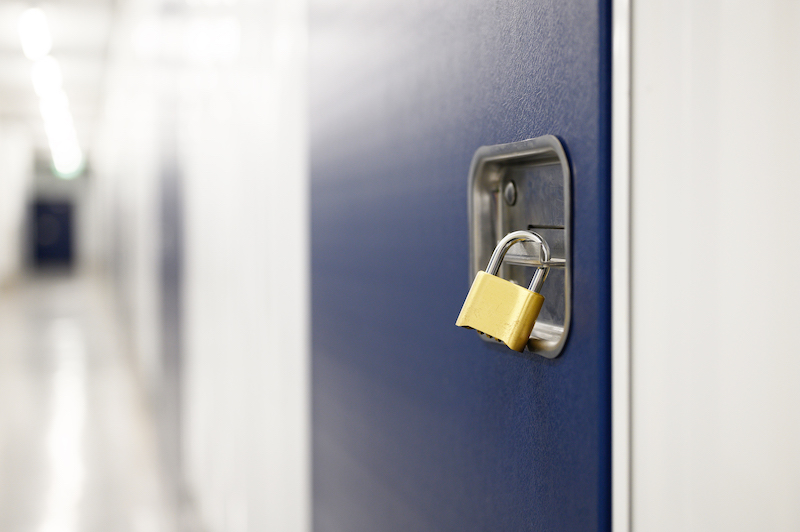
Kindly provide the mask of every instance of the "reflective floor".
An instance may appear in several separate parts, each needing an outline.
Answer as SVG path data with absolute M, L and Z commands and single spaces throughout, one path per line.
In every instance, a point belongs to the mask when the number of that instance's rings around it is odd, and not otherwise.
M 0 532 L 160 532 L 174 529 L 172 509 L 166 503 L 160 474 L 154 422 L 113 318 L 111 301 L 100 283 L 90 279 L 53 273 L 34 276 L 0 292 Z

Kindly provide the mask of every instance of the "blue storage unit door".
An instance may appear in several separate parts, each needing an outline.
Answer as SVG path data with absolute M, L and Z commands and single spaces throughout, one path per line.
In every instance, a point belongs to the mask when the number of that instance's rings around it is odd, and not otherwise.
M 311 1 L 311 128 L 313 399 L 313 525 L 317 532 L 608 530 L 610 525 L 610 2 L 593 0 L 384 0 Z M 567 150 L 572 170 L 572 322 L 569 338 L 559 359 L 520 355 L 483 341 L 454 323 L 469 287 L 469 242 L 467 212 L 467 175 L 476 148 L 547 135 L 557 135 Z
M 34 202 L 32 211 L 33 221 L 31 234 L 33 241 L 33 257 L 35 266 L 48 266 L 52 265 L 71 266 L 73 262 L 74 251 L 73 246 L 73 204 L 65 201 L 47 201 L 41 200 Z

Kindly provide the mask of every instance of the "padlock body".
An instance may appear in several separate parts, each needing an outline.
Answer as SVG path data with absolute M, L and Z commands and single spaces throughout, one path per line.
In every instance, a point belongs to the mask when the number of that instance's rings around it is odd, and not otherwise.
M 544 297 L 540 294 L 533 292 L 499 277 L 479 271 L 474 281 L 456 322 L 457 326 L 471 328 L 502 341 L 511 349 L 522 352 L 527 344 L 531 332 L 544 302 Z

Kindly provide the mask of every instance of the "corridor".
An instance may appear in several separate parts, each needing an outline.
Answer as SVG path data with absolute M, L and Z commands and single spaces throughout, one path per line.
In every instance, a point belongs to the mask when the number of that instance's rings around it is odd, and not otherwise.
M 0 530 L 19 532 L 157 532 L 176 529 L 167 525 L 171 519 L 160 471 L 154 419 L 126 351 L 107 288 L 97 279 L 55 272 L 28 276 L 0 296 L 0 480 Z

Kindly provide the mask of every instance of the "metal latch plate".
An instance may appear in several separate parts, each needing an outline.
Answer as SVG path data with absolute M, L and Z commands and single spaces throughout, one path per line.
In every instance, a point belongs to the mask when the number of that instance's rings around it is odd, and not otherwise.
M 571 176 L 566 152 L 557 137 L 549 135 L 515 143 L 480 147 L 474 155 L 469 176 L 470 260 L 470 279 L 485 268 L 498 241 L 512 231 L 529 230 L 540 234 L 549 244 L 551 252 L 550 271 L 541 291 L 545 301 L 527 346 L 530 351 L 548 358 L 554 358 L 561 353 L 569 331 L 571 308 L 571 272 L 570 239 L 571 232 L 570 193 Z M 517 243 L 509 250 L 499 272 L 500 276 L 527 288 L 539 260 L 539 246 L 532 243 Z

